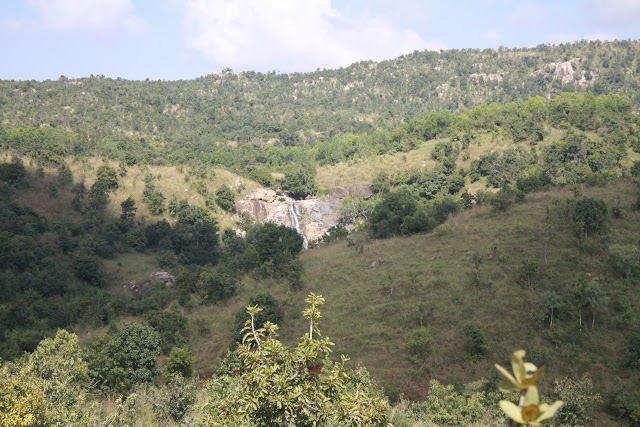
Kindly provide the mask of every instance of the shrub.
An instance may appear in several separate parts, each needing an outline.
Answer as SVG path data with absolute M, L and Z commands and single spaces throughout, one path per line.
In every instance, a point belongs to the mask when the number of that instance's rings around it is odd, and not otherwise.
M 431 347 L 434 341 L 433 334 L 431 330 L 427 328 L 419 328 L 410 332 L 407 337 L 406 343 L 411 362 L 416 365 L 421 365 L 431 352 Z
M 167 373 L 169 376 L 180 375 L 185 378 L 189 378 L 193 375 L 192 366 L 192 351 L 186 346 L 182 347 L 173 347 L 167 360 Z
M 475 362 L 483 359 L 490 349 L 484 331 L 474 325 L 466 325 L 463 330 L 464 333 L 467 339 L 463 348 L 463 357 L 466 361 Z
M 591 421 L 591 414 L 594 408 L 601 400 L 600 394 L 593 394 L 593 386 L 591 378 L 585 374 L 580 379 L 566 378 L 555 381 L 554 392 L 556 398 L 564 401 L 564 405 L 558 414 L 558 418 L 562 424 L 567 426 L 586 425 Z
M 228 212 L 234 211 L 235 207 L 235 196 L 232 190 L 227 185 L 222 185 L 216 192 L 216 203 L 224 210 Z
M 609 217 L 607 204 L 602 200 L 590 198 L 579 200 L 576 204 L 573 215 L 573 222 L 582 224 L 585 238 L 590 234 L 602 231 Z
M 284 183 L 285 188 L 294 199 L 302 199 L 310 195 L 314 195 L 317 193 L 318 189 L 315 182 L 315 169 L 308 167 L 297 166 L 289 169 L 285 172 Z
M 216 302 L 225 300 L 235 293 L 237 278 L 235 272 L 225 266 L 221 266 L 213 274 L 206 270 L 201 273 L 196 286 L 203 300 L 209 302 Z
M 135 385 L 151 382 L 160 372 L 156 364 L 156 360 L 160 353 L 161 340 L 159 334 L 152 328 L 129 322 L 125 322 L 120 330 L 111 332 L 102 337 L 96 338 L 90 342 L 85 352 L 85 359 L 88 363 L 90 376 L 97 386 L 106 391 L 121 393 L 128 393 Z
M 155 310 L 148 313 L 146 316 L 150 326 L 156 330 L 160 335 L 162 342 L 162 349 L 163 353 L 167 352 L 173 347 L 184 345 L 186 339 L 187 319 L 176 310 L 171 310 L 167 311 L 161 310 Z

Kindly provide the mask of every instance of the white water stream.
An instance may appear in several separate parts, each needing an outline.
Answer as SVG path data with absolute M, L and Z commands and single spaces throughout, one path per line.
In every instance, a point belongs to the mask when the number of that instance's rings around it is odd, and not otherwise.
M 303 249 L 306 250 L 308 249 L 308 242 L 306 237 L 302 231 L 299 219 L 301 215 L 300 209 L 298 205 L 294 202 L 288 204 L 288 212 L 292 227 L 303 237 Z

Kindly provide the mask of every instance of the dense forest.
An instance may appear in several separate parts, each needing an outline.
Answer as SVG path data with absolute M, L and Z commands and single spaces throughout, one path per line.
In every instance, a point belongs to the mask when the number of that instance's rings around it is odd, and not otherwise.
M 353 425 L 504 425 L 504 412 L 516 422 L 553 419 L 562 425 L 636 425 L 640 420 L 640 330 L 637 288 L 640 272 L 640 128 L 638 79 L 640 42 L 618 40 L 516 49 L 415 52 L 393 60 L 303 74 L 220 73 L 191 81 L 130 81 L 97 77 L 51 81 L 0 81 L 0 359 L 0 425 Z M 262 185 L 299 200 L 325 194 L 332 184 L 322 176 L 369 184 L 372 195 L 349 196 L 342 201 L 340 224 L 304 251 L 302 236 L 287 226 L 258 222 L 235 211 L 235 201 Z M 529 360 L 548 369 L 524 381 L 521 347 Z M 516 388 L 536 410 L 533 415 L 501 403 L 518 401 Z M 511 353 L 514 376 L 494 368 L 494 362 L 507 367 Z M 512 383 L 499 385 L 499 372 Z

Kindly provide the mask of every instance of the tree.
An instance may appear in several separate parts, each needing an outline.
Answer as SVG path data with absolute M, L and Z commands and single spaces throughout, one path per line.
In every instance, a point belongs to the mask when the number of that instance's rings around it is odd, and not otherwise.
M 550 328 L 554 328 L 553 327 L 554 314 L 563 306 L 562 297 L 554 291 L 550 291 L 545 293 L 544 293 L 542 297 L 544 306 L 549 310 L 549 320 Z
M 161 215 L 164 211 L 164 205 L 165 197 L 160 191 L 156 190 L 155 185 L 151 182 L 147 182 L 144 189 L 143 194 L 143 200 L 148 204 L 150 213 L 153 215 Z
M 242 344 L 238 349 L 238 354 L 244 365 L 244 372 L 230 380 L 221 380 L 234 387 L 234 392 L 211 396 L 208 411 L 210 422 L 223 421 L 262 426 L 290 425 L 303 426 L 324 425 L 328 423 L 339 425 L 382 425 L 386 422 L 387 404 L 375 390 L 359 381 L 350 381 L 345 366 L 348 357 L 343 355 L 339 363 L 326 361 L 333 343 L 327 338 L 322 338 L 318 323 L 320 316 L 319 307 L 325 302 L 321 296 L 310 294 L 306 301 L 309 307 L 302 312 L 309 321 L 309 333 L 302 337 L 296 348 L 290 351 L 277 339 L 277 325 L 267 321 L 263 328 L 256 328 L 255 318 L 261 309 L 257 306 L 247 308 L 250 317 L 244 329 L 246 333 Z
M 406 343 L 411 362 L 417 366 L 422 366 L 431 352 L 434 339 L 432 331 L 427 328 L 421 327 L 410 332 L 407 337 Z
M 89 344 L 85 352 L 85 358 L 88 364 L 90 376 L 98 387 L 104 390 L 119 393 L 127 393 L 136 385 L 150 382 L 158 375 L 160 371 L 156 364 L 156 360 L 161 350 L 161 337 L 153 328 L 144 326 L 131 322 L 125 322 L 121 329 L 109 333 L 103 337 L 94 338 Z
M 405 234 L 410 234 L 429 231 L 434 227 L 435 223 L 432 217 L 427 216 L 425 211 L 419 206 L 417 201 L 413 195 L 405 190 L 385 194 L 381 200 L 375 207 L 369 219 L 369 223 L 372 231 L 375 237 L 384 238 Z
M 167 372 L 169 376 L 176 375 L 180 375 L 185 378 L 189 378 L 193 375 L 192 366 L 192 351 L 186 346 L 182 347 L 173 347 L 167 360 Z
M 62 163 L 58 168 L 57 174 L 57 178 L 58 182 L 61 187 L 65 187 L 73 183 L 73 175 L 70 169 L 66 164 L 67 163 Z
M 601 231 L 603 227 L 609 218 L 607 205 L 604 201 L 597 199 L 587 198 L 578 201 L 575 207 L 573 215 L 573 221 L 577 224 L 582 224 L 585 239 L 591 234 L 595 232 Z
M 631 282 L 633 278 L 640 270 L 640 250 L 639 246 L 615 244 L 609 247 L 609 252 L 617 267 L 625 274 L 627 281 Z
M 213 273 L 205 270 L 201 273 L 196 286 L 202 299 L 207 302 L 217 302 L 226 300 L 235 293 L 236 286 L 238 279 L 236 273 L 226 266 L 221 266 Z
M 97 170 L 97 177 L 96 181 L 99 181 L 103 183 L 108 191 L 112 191 L 118 189 L 118 175 L 116 170 L 107 165 L 101 165 Z
M 228 212 L 234 211 L 235 207 L 235 196 L 232 190 L 226 185 L 222 185 L 216 192 L 216 203 L 224 210 Z
M 587 306 L 591 309 L 592 315 L 592 319 L 591 328 L 593 329 L 595 325 L 596 313 L 597 311 L 608 304 L 609 299 L 601 285 L 598 281 L 593 280 L 588 283 L 584 292 L 584 298 Z
M 268 322 L 277 324 L 281 321 L 283 314 L 282 307 L 269 291 L 264 291 L 252 296 L 249 300 L 249 306 L 259 306 L 262 310 L 254 316 L 255 327 L 260 330 Z M 236 314 L 232 332 L 232 338 L 234 342 L 242 342 L 243 335 L 242 331 L 247 321 L 252 317 L 247 313 L 246 309 L 242 309 Z
M 310 167 L 294 166 L 289 169 L 285 172 L 284 183 L 285 188 L 294 199 L 302 199 L 310 195 L 314 195 L 317 193 L 318 189 L 315 182 L 315 169 Z
M 571 426 L 584 425 L 588 425 L 592 419 L 591 414 L 595 406 L 602 400 L 599 394 L 593 394 L 593 384 L 591 378 L 586 374 L 579 378 L 564 378 L 559 380 L 555 380 L 554 392 L 555 396 L 563 401 L 564 405 L 558 414 L 558 418 L 562 425 Z
M 186 342 L 187 326 L 187 318 L 182 316 L 175 306 L 170 310 L 154 310 L 149 312 L 146 316 L 151 327 L 160 334 L 162 351 L 166 353 L 173 347 L 182 345 Z
M 254 225 L 248 232 L 248 240 L 255 243 L 255 247 L 258 253 L 260 263 L 273 262 L 276 267 L 283 266 L 301 253 L 303 246 L 303 238 L 297 231 L 292 228 L 282 225 L 280 225 L 270 222 Z
M 130 196 L 121 203 L 121 208 L 122 214 L 121 212 L 120 218 L 123 222 L 128 224 L 132 223 L 136 213 L 137 209 L 135 206 L 135 200 Z

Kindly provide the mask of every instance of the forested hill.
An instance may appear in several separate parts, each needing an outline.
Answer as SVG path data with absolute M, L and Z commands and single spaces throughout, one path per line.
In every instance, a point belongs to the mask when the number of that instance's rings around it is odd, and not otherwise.
M 542 45 L 535 48 L 431 51 L 417 52 L 379 63 L 368 61 L 357 63 L 345 68 L 293 74 L 244 72 L 235 74 L 230 70 L 189 81 L 132 81 L 94 76 L 72 80 L 62 76 L 56 81 L 0 81 L 0 121 L 5 128 L 53 126 L 64 128 L 77 136 L 79 147 L 107 142 L 164 146 L 191 144 L 195 147 L 230 141 L 275 142 L 287 145 L 309 145 L 338 133 L 366 133 L 392 127 L 428 111 L 446 109 L 459 112 L 485 103 L 521 100 L 535 96 L 554 97 L 564 92 L 582 93 L 590 89 L 595 95 L 613 93 L 629 96 L 635 111 L 640 107 L 640 41 L 593 42 L 581 42 L 556 46 Z

